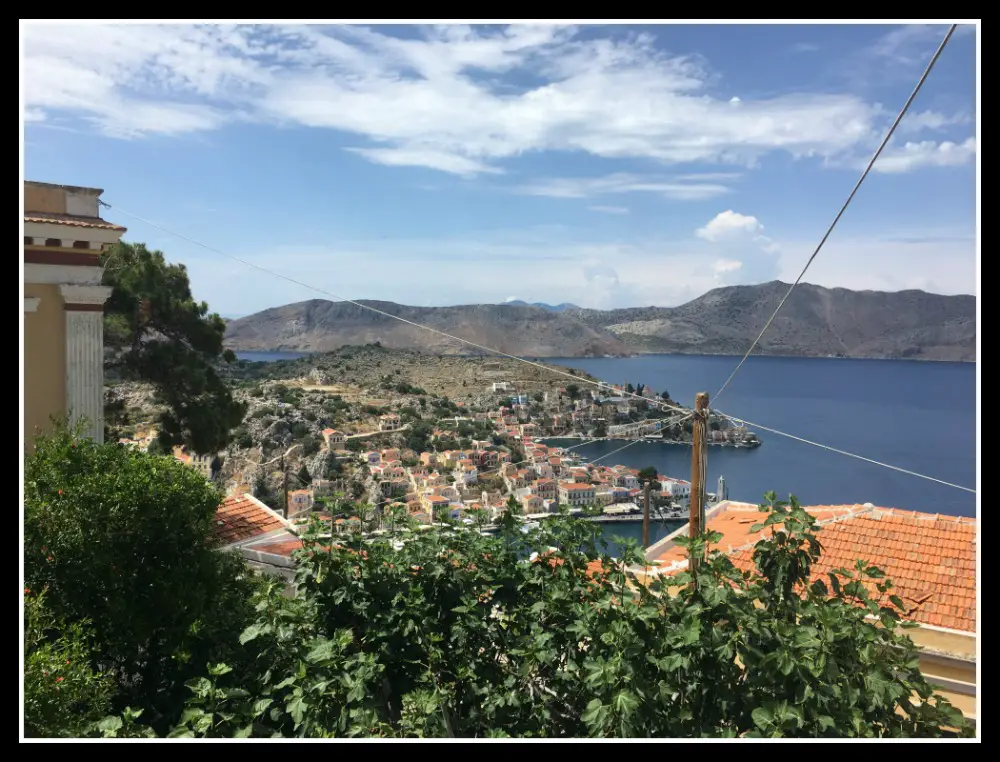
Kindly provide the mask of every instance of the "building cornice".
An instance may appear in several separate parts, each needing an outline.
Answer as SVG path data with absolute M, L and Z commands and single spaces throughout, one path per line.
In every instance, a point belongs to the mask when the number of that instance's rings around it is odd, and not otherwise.
M 63 284 L 58 288 L 67 306 L 74 305 L 101 307 L 111 295 L 113 289 L 109 286 L 95 285 Z
M 95 263 L 88 265 L 71 265 L 48 263 L 35 263 L 25 262 L 23 276 L 25 283 L 52 285 L 73 284 L 99 285 L 103 276 L 103 269 Z

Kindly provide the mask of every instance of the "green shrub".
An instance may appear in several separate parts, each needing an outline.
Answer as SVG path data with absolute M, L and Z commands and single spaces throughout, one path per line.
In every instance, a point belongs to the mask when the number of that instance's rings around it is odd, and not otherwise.
M 24 592 L 24 706 L 25 736 L 35 738 L 83 737 L 92 732 L 94 724 L 110 711 L 114 682 L 109 675 L 101 673 L 93 667 L 89 633 L 86 620 L 70 623 L 59 620 L 46 605 L 44 590 L 37 594 L 27 587 Z
M 47 591 L 47 602 L 54 616 L 70 625 L 88 623 L 94 637 L 95 659 L 116 682 L 115 707 L 150 708 L 154 715 L 166 713 L 184 697 L 183 683 L 191 670 L 211 656 L 231 653 L 230 636 L 250 614 L 251 575 L 236 555 L 218 552 L 209 542 L 220 495 L 198 472 L 172 459 L 75 437 L 63 427 L 37 440 L 35 451 L 25 460 L 24 569 L 27 588 Z

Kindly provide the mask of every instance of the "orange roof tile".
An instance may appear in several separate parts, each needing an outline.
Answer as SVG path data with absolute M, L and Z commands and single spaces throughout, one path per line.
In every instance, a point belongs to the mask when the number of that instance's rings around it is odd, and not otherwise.
M 286 528 L 289 524 L 264 504 L 250 495 L 245 494 L 226 497 L 217 509 L 211 534 L 211 539 L 220 545 L 225 546 L 258 537 L 273 531 Z
M 256 545 L 252 549 L 260 552 L 289 557 L 296 551 L 302 548 L 302 540 L 287 540 L 284 541 L 266 544 Z
M 106 221 L 100 218 L 95 218 L 44 212 L 25 211 L 24 216 L 24 222 L 58 224 L 78 227 L 104 229 L 125 232 L 126 228 Z
M 813 578 L 823 578 L 836 568 L 851 569 L 859 558 L 880 568 L 894 584 L 893 592 L 906 603 L 905 617 L 915 622 L 969 632 L 976 631 L 976 554 L 975 541 L 978 527 L 975 519 L 854 505 L 850 506 L 818 506 L 805 508 L 821 522 L 817 534 L 823 553 L 813 568 Z M 707 528 L 724 536 L 713 549 L 731 553 L 734 564 L 743 569 L 753 569 L 752 548 L 764 535 L 749 531 L 754 524 L 763 522 L 767 515 L 756 507 L 736 504 L 709 520 Z M 685 551 L 674 545 L 655 560 L 667 564 L 686 560 Z

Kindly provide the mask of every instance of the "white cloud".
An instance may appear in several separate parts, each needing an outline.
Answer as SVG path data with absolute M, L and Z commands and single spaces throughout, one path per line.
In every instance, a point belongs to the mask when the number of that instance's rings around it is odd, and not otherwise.
M 831 287 L 893 291 L 916 288 L 936 293 L 951 294 L 976 294 L 976 243 L 968 232 L 912 229 L 898 234 L 885 233 L 862 236 L 831 237 L 807 273 L 805 281 Z M 779 260 L 779 278 L 790 283 L 797 277 L 808 255 L 816 247 L 816 241 L 782 240 Z
M 362 156 L 376 163 L 392 166 L 422 167 L 468 177 L 483 173 L 502 174 L 502 169 L 486 165 L 481 162 L 455 154 L 414 147 L 393 149 L 388 148 L 378 149 L 348 148 L 347 150 Z
M 973 162 L 976 154 L 976 142 L 973 137 L 959 144 L 949 141 L 937 142 L 933 141 L 909 142 L 900 147 L 888 147 L 874 164 L 873 171 L 885 173 L 903 173 L 926 167 L 952 167 L 965 165 Z
M 947 115 L 934 111 L 925 111 L 916 113 L 909 113 L 904 118 L 897 129 L 901 133 L 914 133 L 924 131 L 939 131 L 952 126 L 970 124 L 971 116 L 962 113 Z
M 792 48 L 793 52 L 804 53 L 817 52 L 820 50 L 820 46 L 814 43 L 804 42 L 796 43 Z
M 882 109 L 851 94 L 795 93 L 738 101 L 738 108 L 712 94 L 717 76 L 695 59 L 664 53 L 647 34 L 629 35 L 616 30 L 580 35 L 575 28 L 550 25 L 474 29 L 459 25 L 412 29 L 417 36 L 404 39 L 363 27 L 32 25 L 23 25 L 25 106 L 34 116 L 52 112 L 84 119 L 111 136 L 172 135 L 217 129 L 236 120 L 332 129 L 355 137 L 357 153 L 371 161 L 397 166 L 421 166 L 466 177 L 503 168 L 504 162 L 539 151 L 574 151 L 605 158 L 644 158 L 666 163 L 711 162 L 749 166 L 770 152 L 829 158 L 853 154 L 873 141 L 888 119 Z M 650 190 L 672 198 L 707 198 L 725 191 L 717 183 L 692 187 L 682 182 Z
M 698 175 L 687 175 L 680 177 L 663 177 L 645 176 L 626 173 L 617 173 L 608 176 L 593 178 L 546 178 L 519 186 L 517 192 L 527 195 L 544 196 L 558 198 L 585 198 L 604 195 L 641 192 L 657 194 L 673 200 L 702 200 L 730 193 L 730 187 L 710 180 L 718 178 L 719 174 L 706 175 L 707 181 L 701 181 Z M 728 178 L 733 174 L 722 174 L 721 177 Z
M 907 66 L 925 66 L 936 48 L 944 38 L 949 24 L 908 24 L 895 27 L 875 41 L 868 50 L 869 55 L 887 62 Z M 955 38 L 975 31 L 975 25 L 963 24 L 956 29 Z
M 743 267 L 743 263 L 741 261 L 728 259 L 719 259 L 713 265 L 713 270 L 717 277 L 733 273 L 739 270 Z
M 28 108 L 24 110 L 23 116 L 24 122 L 41 122 L 46 120 L 46 116 L 43 110 L 31 108 Z
M 602 213 L 617 215 L 628 215 L 630 210 L 626 207 L 616 206 L 593 205 L 588 207 L 589 210 Z
M 696 236 L 710 242 L 716 242 L 746 240 L 752 240 L 760 236 L 763 230 L 763 226 L 755 216 L 745 215 L 729 210 L 719 213 L 703 227 L 695 231 Z

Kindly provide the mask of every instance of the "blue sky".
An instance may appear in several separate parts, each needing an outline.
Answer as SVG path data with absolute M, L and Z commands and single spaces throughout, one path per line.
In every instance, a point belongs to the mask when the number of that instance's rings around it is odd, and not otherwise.
M 718 285 L 794 279 L 944 35 L 942 26 L 748 26 L 283 27 L 22 24 L 22 82 L 26 179 L 103 187 L 106 202 L 196 240 L 341 296 L 427 305 L 523 300 L 573 303 L 597 308 L 682 303 Z M 975 29 L 966 26 L 954 36 L 894 139 L 806 278 L 809 282 L 849 288 L 975 292 Z M 213 254 L 112 209 L 105 216 L 130 228 L 126 239 L 145 242 L 188 266 L 196 296 L 232 317 L 321 295 Z

